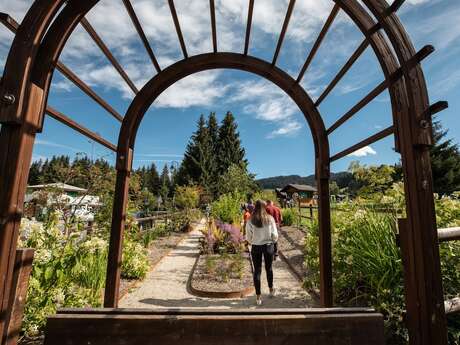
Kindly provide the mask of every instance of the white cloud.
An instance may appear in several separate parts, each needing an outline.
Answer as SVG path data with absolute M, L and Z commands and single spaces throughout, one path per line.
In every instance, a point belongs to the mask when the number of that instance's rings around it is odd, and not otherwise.
M 267 138 L 271 139 L 276 137 L 283 136 L 292 136 L 296 134 L 301 130 L 302 126 L 300 123 L 294 120 L 295 121 L 285 123 L 283 126 L 278 129 L 273 131 L 267 135 Z
M 73 86 L 73 84 L 69 81 L 66 79 L 62 79 L 64 80 L 57 81 L 53 81 L 51 86 L 53 90 L 70 92 L 72 90 Z
M 281 136 L 292 136 L 298 133 L 302 126 L 295 118 L 300 112 L 297 106 L 283 91 L 273 84 L 263 79 L 257 80 L 249 80 L 238 85 L 238 87 L 233 89 L 233 93 L 228 100 L 230 102 L 245 102 L 249 104 L 242 109 L 247 114 L 254 116 L 258 119 L 271 122 L 280 127 L 268 134 L 267 138 L 273 138 Z
M 62 144 L 57 143 L 50 141 L 38 139 L 35 140 L 35 145 L 51 147 L 66 149 L 67 150 L 77 152 L 83 152 L 83 150 L 70 146 Z
M 192 106 L 209 106 L 215 104 L 215 102 L 225 96 L 229 86 L 218 81 L 218 78 L 221 72 L 216 70 L 210 70 L 191 75 L 177 82 L 162 93 L 154 103 L 153 106 L 161 108 L 169 107 L 176 108 L 186 108 Z
M 348 155 L 348 156 L 363 157 L 370 155 L 375 155 L 378 153 L 370 146 L 366 146 L 362 148 Z

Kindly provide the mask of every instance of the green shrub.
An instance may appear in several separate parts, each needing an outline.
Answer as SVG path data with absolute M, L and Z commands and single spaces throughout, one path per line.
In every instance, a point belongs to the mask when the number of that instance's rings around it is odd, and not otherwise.
M 224 194 L 219 197 L 219 199 L 212 203 L 211 208 L 211 214 L 215 220 L 216 219 L 220 220 L 225 223 L 234 224 L 240 224 L 242 217 L 241 206 L 243 199 L 241 195 L 237 194 Z
M 197 208 L 199 204 L 200 196 L 200 191 L 199 187 L 193 186 L 177 186 L 175 193 L 175 205 L 181 209 L 190 209 Z
M 283 225 L 287 226 L 291 226 L 295 224 L 297 220 L 297 215 L 293 209 L 289 208 L 285 209 L 282 209 Z
M 403 315 L 405 308 L 403 275 L 400 251 L 396 244 L 395 235 L 396 220 L 393 214 L 376 213 L 366 209 L 362 209 L 358 203 L 344 203 L 339 206 L 342 211 L 332 213 L 333 272 L 335 301 L 338 305 L 347 306 L 371 306 L 384 315 L 387 344 L 406 344 L 408 334 L 403 322 Z M 441 267 L 443 279 L 443 286 L 446 299 L 455 296 L 460 290 L 460 244 L 456 242 L 447 242 L 440 246 Z M 308 289 L 319 289 L 319 251 L 318 224 L 315 220 L 307 229 L 305 252 L 305 263 L 308 269 L 308 275 L 305 279 L 304 286 Z M 449 335 L 450 339 L 458 338 L 460 321 L 454 318 L 449 318 Z M 450 343 L 457 345 L 459 341 Z
M 22 329 L 26 336 L 37 336 L 45 324 L 47 316 L 55 313 L 58 307 L 100 307 L 102 299 L 102 290 L 104 286 L 107 257 L 107 242 L 103 239 L 98 237 L 86 238 L 84 232 L 74 232 L 67 236 L 56 225 L 54 221 L 44 225 L 40 223 L 33 222 L 23 219 L 21 226 L 21 239 L 19 246 L 24 247 L 35 248 L 35 253 L 29 285 Z
M 148 271 L 149 267 L 149 263 L 146 250 L 138 243 L 128 239 L 124 243 L 121 270 L 121 274 L 123 278 L 130 279 L 141 279 L 145 277 Z

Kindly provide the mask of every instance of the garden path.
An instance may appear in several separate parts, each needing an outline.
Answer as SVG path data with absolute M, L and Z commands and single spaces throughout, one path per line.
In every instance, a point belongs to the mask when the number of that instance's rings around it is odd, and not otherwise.
M 199 253 L 199 240 L 202 234 L 195 230 L 185 238 L 147 274 L 146 278 L 135 288 L 134 288 L 121 299 L 119 305 L 123 308 L 175 308 L 179 307 L 190 308 L 221 308 L 225 309 L 236 308 L 256 308 L 254 295 L 243 298 L 228 299 L 208 298 L 197 297 L 189 293 L 187 287 L 191 272 Z M 262 283 L 263 304 L 259 308 L 290 308 L 314 306 L 313 299 L 303 290 L 299 281 L 289 269 L 286 263 L 278 259 L 274 264 L 275 286 L 278 294 L 273 298 L 267 298 L 268 289 L 264 273 Z

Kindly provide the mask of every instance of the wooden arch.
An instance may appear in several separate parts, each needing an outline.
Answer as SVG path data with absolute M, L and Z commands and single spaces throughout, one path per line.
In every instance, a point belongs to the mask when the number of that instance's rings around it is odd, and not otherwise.
M 117 152 L 117 179 L 105 305 L 116 306 L 118 270 L 120 260 L 124 212 L 135 133 L 146 108 L 162 90 L 184 76 L 209 68 L 236 68 L 259 74 L 281 87 L 301 108 L 310 126 L 315 144 L 317 173 L 320 201 L 321 300 L 324 306 L 332 306 L 332 282 L 329 198 L 328 183 L 330 162 L 373 142 L 394 133 L 396 150 L 402 155 L 405 183 L 407 218 L 398 220 L 404 268 L 407 322 L 410 333 L 411 344 L 447 344 L 445 319 L 430 165 L 428 149 L 431 144 L 431 116 L 439 107 L 430 106 L 420 61 L 433 50 L 429 46 L 416 53 L 395 12 L 404 0 L 395 0 L 391 6 L 384 0 L 363 0 L 364 6 L 356 0 L 334 0 L 335 5 L 295 81 L 275 66 L 296 0 L 290 1 L 273 59 L 271 63 L 248 56 L 254 0 L 250 0 L 245 43 L 243 54 L 219 53 L 215 22 L 214 1 L 210 0 L 212 31 L 213 53 L 189 58 L 180 27 L 173 0 L 168 0 L 183 54 L 185 59 L 162 71 L 139 23 L 129 0 L 123 1 L 158 73 L 149 83 L 153 90 L 138 90 L 84 16 L 97 4 L 99 0 L 36 0 L 19 27 L 8 57 L 0 89 L 1 102 L 0 107 L 0 179 L 2 185 L 0 199 L 0 335 L 8 317 L 16 244 L 35 134 L 41 130 L 45 112 L 62 122 Z M 129 86 L 137 95 L 124 118 L 120 115 L 58 60 L 60 54 L 68 38 L 80 22 Z M 346 12 L 365 36 L 364 40 L 314 104 L 299 84 L 340 9 Z M 122 123 L 118 147 L 99 137 L 48 106 L 47 101 L 52 75 L 56 67 L 93 99 Z M 325 129 L 317 108 L 368 46 L 372 47 L 382 68 L 385 79 L 329 128 Z M 343 151 L 329 156 L 328 136 L 387 88 L 390 92 L 394 125 Z M 2 17 L 5 25 L 14 27 L 11 21 Z

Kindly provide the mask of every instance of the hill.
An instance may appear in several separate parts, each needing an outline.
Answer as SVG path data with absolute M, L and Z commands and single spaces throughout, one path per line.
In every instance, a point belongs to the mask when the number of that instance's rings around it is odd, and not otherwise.
M 316 184 L 315 176 L 311 175 L 304 177 L 297 175 L 288 175 L 286 176 L 278 176 L 259 179 L 256 181 L 262 189 L 269 189 L 282 188 L 288 184 L 303 184 L 315 186 Z M 352 174 L 348 172 L 341 172 L 337 173 L 331 173 L 331 181 L 335 181 L 340 188 L 344 188 L 349 184 L 352 179 Z

